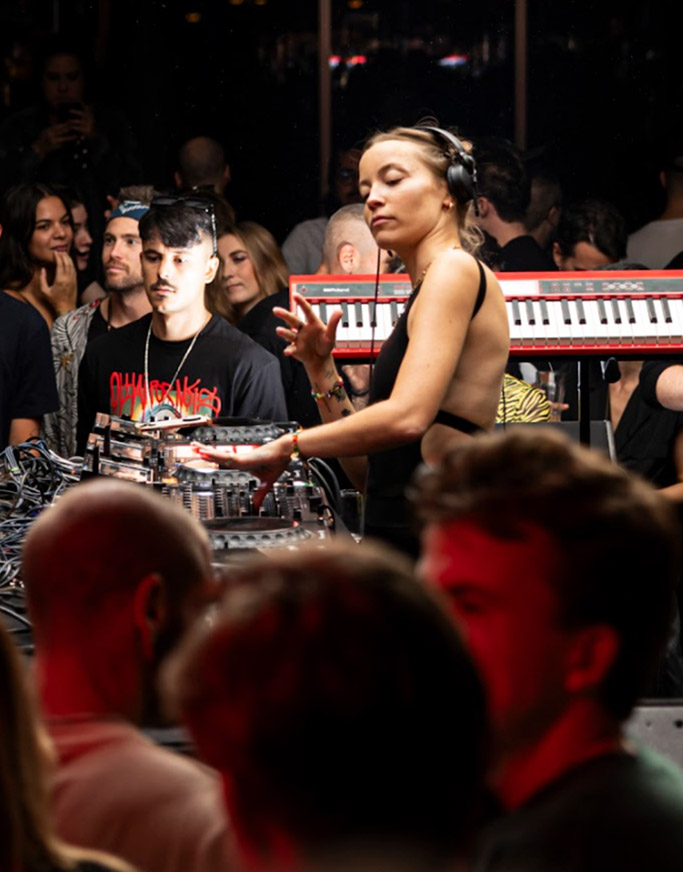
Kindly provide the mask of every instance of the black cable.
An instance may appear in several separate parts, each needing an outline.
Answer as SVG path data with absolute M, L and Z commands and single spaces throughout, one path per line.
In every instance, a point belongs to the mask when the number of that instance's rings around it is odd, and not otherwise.
M 317 477 L 318 483 L 324 490 L 328 500 L 338 514 L 341 514 L 342 501 L 340 488 L 338 480 L 332 468 L 321 458 L 314 457 L 308 459 L 307 463 Z
M 377 311 L 380 281 L 379 283 L 381 256 L 381 250 L 378 246 L 376 267 L 374 297 L 374 317 L 371 322 L 370 365 L 370 370 L 368 382 L 368 388 L 371 395 L 373 391 L 374 371 L 375 356 L 374 354 L 375 342 L 375 337 L 377 321 Z

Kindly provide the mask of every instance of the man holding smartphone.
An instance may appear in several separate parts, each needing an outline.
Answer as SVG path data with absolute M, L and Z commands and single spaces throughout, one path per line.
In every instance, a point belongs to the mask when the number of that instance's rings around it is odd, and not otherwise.
M 141 172 L 136 153 L 136 143 L 128 122 L 119 110 L 89 100 L 86 96 L 86 81 L 83 62 L 77 52 L 64 42 L 54 42 L 44 55 L 41 74 L 42 101 L 7 118 L 0 126 L 0 186 L 5 187 L 20 181 L 38 181 L 79 187 L 86 197 L 86 208 L 97 225 L 101 220 L 102 204 L 106 195 L 116 191 L 123 185 L 140 181 Z M 103 229 L 102 225 L 93 228 L 96 237 Z

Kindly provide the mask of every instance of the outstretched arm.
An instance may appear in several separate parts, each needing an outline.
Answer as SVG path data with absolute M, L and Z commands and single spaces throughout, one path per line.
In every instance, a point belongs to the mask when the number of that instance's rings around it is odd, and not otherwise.
M 434 419 L 454 375 L 467 332 L 479 279 L 478 269 L 473 259 L 461 252 L 452 251 L 444 254 L 433 265 L 412 311 L 409 345 L 390 397 L 353 414 L 347 397 L 348 406 L 331 404 L 331 413 L 336 419 L 299 433 L 297 447 L 303 457 L 356 457 L 420 439 Z M 305 332 L 309 324 L 299 326 L 296 317 L 287 312 L 289 328 L 278 328 L 290 343 L 289 353 L 299 353 L 317 386 L 329 390 L 330 384 L 321 381 L 336 372 L 331 356 L 331 344 L 327 349 L 318 325 L 310 332 Z M 198 449 L 201 455 L 234 468 L 251 469 L 264 481 L 275 481 L 287 466 L 292 450 L 292 437 L 287 435 L 248 454 L 228 456 L 219 449 Z M 349 414 L 343 415 L 342 408 L 349 408 Z M 315 356 L 308 338 L 314 343 Z

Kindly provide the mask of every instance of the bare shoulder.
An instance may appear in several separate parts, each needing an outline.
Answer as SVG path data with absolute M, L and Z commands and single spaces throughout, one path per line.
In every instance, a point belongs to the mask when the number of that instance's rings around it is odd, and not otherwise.
M 478 286 L 480 273 L 477 261 L 474 256 L 459 248 L 457 249 L 449 249 L 436 258 L 429 270 L 426 278 L 438 278 L 440 282 L 456 284 L 471 281 Z
M 424 280 L 421 295 L 432 299 L 436 298 L 457 308 L 461 306 L 471 307 L 474 303 L 480 284 L 480 272 L 477 260 L 470 254 L 460 249 L 453 249 L 444 252 L 436 258 L 428 270 Z

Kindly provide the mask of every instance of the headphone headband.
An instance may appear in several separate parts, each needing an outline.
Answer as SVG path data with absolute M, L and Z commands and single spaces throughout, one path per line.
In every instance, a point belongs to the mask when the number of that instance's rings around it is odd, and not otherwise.
M 415 129 L 429 132 L 446 144 L 453 146 L 455 152 L 448 155 L 451 163 L 447 170 L 446 179 L 450 193 L 462 206 L 472 201 L 474 202 L 475 212 L 478 216 L 477 169 L 475 159 L 465 148 L 459 139 L 449 131 L 437 127 L 427 126 L 419 126 Z

